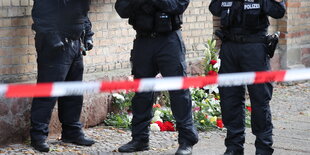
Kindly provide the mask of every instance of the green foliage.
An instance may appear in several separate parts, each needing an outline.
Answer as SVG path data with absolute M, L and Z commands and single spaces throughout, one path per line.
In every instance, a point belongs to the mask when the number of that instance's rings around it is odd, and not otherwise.
M 191 93 L 193 107 L 192 111 L 193 113 L 194 123 L 199 131 L 204 131 L 209 131 L 207 130 L 222 128 L 221 119 L 220 98 L 218 90 L 217 85 L 209 85 L 202 88 L 198 88 L 190 89 Z M 110 113 L 107 118 L 104 122 L 106 125 L 113 126 L 119 128 L 130 128 L 132 115 L 127 111 L 131 111 L 131 101 L 135 93 L 119 93 L 117 94 L 113 94 L 113 106 L 121 112 L 117 113 Z M 160 111 L 160 113 L 156 112 L 158 116 L 153 120 L 162 120 L 163 122 L 167 121 L 171 122 L 175 124 L 175 120 L 172 113 L 170 106 L 169 94 L 168 91 L 165 91 L 160 93 L 156 93 L 156 104 L 153 108 L 153 114 L 156 111 Z M 213 73 L 217 74 L 219 70 L 220 64 L 220 59 L 218 58 L 218 54 L 219 50 L 217 49 L 215 40 L 209 40 L 205 45 L 206 48 L 204 52 L 205 54 L 204 62 L 205 74 L 207 75 Z M 251 123 L 250 116 L 251 112 L 247 109 L 245 109 L 246 115 L 246 124 L 248 128 Z
M 127 111 L 127 110 L 131 110 L 131 101 L 135 93 L 133 92 L 119 92 L 121 93 L 116 93 L 112 94 L 113 98 L 113 101 L 112 106 L 113 106 L 117 109 L 118 109 L 123 113 Z
M 172 112 L 170 108 L 165 108 L 167 107 L 163 108 L 158 108 L 158 110 L 162 112 L 162 117 L 161 117 L 163 121 L 163 122 L 168 121 L 174 123 L 176 122 L 173 116 Z
M 194 88 L 196 89 L 191 89 L 193 105 L 193 115 L 195 124 L 198 130 L 205 131 L 212 129 L 215 129 L 217 125 L 217 118 L 220 118 L 221 116 L 219 101 L 215 99 L 216 94 L 208 94 L 206 90 L 202 89 L 200 89 Z
M 131 127 L 131 119 L 128 115 L 128 114 L 125 113 L 121 114 L 117 114 L 112 113 L 108 114 L 106 121 L 105 119 L 104 121 L 105 125 L 109 126 L 113 126 L 117 128 L 121 128 L 128 129 Z
M 205 55 L 204 62 L 205 73 L 207 74 L 210 71 L 214 71 L 218 72 L 219 68 L 217 67 L 212 66 L 214 65 L 210 65 L 211 60 L 217 60 L 218 62 L 218 54 L 219 50 L 216 47 L 216 40 L 208 40 L 206 44 L 205 43 L 205 47 L 206 47 L 204 51 Z
M 109 113 L 106 119 L 107 120 L 104 120 L 105 125 L 109 126 L 113 126 L 117 128 L 121 128 L 128 129 L 131 127 L 131 117 L 128 111 L 131 111 L 131 101 L 135 93 L 131 92 L 122 92 L 120 93 L 116 93 L 112 94 L 113 100 L 112 106 L 118 110 L 120 112 L 116 113 L 112 113 L 114 112 Z
M 212 122 L 208 119 L 204 113 L 198 112 L 194 114 L 194 121 L 195 119 L 194 123 L 197 129 L 197 130 L 202 131 L 208 131 L 214 129 L 216 129 L 216 123 Z

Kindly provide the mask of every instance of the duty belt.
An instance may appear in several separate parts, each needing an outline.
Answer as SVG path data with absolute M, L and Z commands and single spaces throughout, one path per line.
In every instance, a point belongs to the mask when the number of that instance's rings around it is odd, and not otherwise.
M 231 41 L 241 43 L 267 43 L 267 37 L 265 36 L 260 35 L 260 36 L 241 35 L 233 35 L 225 33 L 224 34 L 221 30 L 217 30 L 216 32 L 215 30 L 215 35 L 219 37 L 222 41 Z
M 258 36 L 256 37 L 252 36 L 236 35 L 230 35 L 226 36 L 227 40 L 241 43 L 266 43 L 267 41 L 267 40 L 266 36 Z
M 137 32 L 136 37 L 137 38 L 142 38 L 140 37 L 149 38 L 155 38 L 161 35 L 162 35 L 162 34 L 155 32 Z
M 158 37 L 167 35 L 175 31 L 174 29 L 174 31 L 162 33 L 154 32 L 147 32 L 137 31 L 136 38 L 142 38 L 140 37 L 149 38 L 157 38 Z

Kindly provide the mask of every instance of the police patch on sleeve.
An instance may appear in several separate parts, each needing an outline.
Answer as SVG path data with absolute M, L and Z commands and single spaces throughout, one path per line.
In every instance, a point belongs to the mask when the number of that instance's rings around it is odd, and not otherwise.
M 223 2 L 221 3 L 221 7 L 226 7 L 224 8 L 231 7 L 233 2 L 231 1 L 229 2 Z

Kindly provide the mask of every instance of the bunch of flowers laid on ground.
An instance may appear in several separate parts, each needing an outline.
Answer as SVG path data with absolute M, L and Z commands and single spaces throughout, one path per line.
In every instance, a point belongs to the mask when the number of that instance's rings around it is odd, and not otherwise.
M 166 118 L 162 119 L 163 116 L 165 115 L 164 110 L 168 110 L 165 112 L 168 112 L 170 116 L 172 116 L 172 112 L 170 110 L 163 108 L 165 109 L 161 109 L 161 105 L 160 104 L 156 104 L 153 106 L 154 116 L 151 122 L 150 129 L 153 131 L 175 131 L 175 126 L 172 119 L 171 120 Z
M 208 85 L 202 88 L 192 88 L 190 89 L 192 97 L 192 110 L 194 121 L 194 123 L 198 130 L 202 131 L 206 131 L 212 129 L 220 129 L 224 128 L 224 126 L 221 117 L 220 103 L 220 99 L 218 85 Z M 168 92 L 162 92 L 160 93 L 156 93 L 156 102 L 153 107 L 153 117 L 151 121 L 150 128 L 153 131 L 176 131 L 175 121 L 170 106 L 169 96 Z M 134 93 L 117 93 L 113 94 L 114 101 L 113 105 L 120 111 L 117 113 L 110 113 L 105 121 L 105 124 L 124 128 L 130 128 L 130 123 L 132 116 L 130 109 L 131 101 Z M 210 76 L 217 75 L 219 70 L 221 61 L 218 56 L 218 50 L 216 47 L 216 40 L 209 40 L 205 46 L 205 51 L 204 66 L 205 74 Z M 251 107 L 248 105 L 246 105 L 246 125 L 249 126 L 250 124 L 250 119 Z M 157 76 L 159 78 L 161 77 Z
M 131 127 L 132 114 L 131 111 L 131 101 L 134 95 L 134 93 L 132 92 L 122 92 L 118 93 L 113 93 L 112 95 L 113 99 L 112 106 L 113 112 L 109 113 L 106 120 L 104 120 L 105 125 L 109 126 L 113 126 L 119 128 L 123 128 L 127 129 Z

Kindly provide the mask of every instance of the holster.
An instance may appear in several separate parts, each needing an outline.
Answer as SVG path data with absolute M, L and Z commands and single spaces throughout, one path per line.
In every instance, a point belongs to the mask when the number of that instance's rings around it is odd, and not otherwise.
M 274 55 L 279 39 L 279 34 L 275 33 L 276 34 L 268 35 L 267 34 L 267 38 L 268 54 L 271 59 Z

